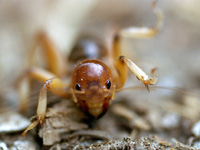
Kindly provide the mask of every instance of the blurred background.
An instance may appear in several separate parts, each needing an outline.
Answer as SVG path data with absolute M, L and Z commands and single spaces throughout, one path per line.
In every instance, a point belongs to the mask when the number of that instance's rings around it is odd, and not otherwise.
M 122 28 L 132 26 L 142 26 L 153 27 L 156 22 L 156 17 L 152 10 L 150 0 L 143 0 L 139 2 L 135 0 L 116 1 L 112 0 L 108 2 L 103 0 L 89 1 L 55 1 L 37 0 L 31 3 L 24 0 L 18 2 L 12 1 L 1 1 L 0 10 L 0 67 L 1 69 L 0 74 L 1 88 L 11 84 L 21 72 L 24 68 L 27 61 L 27 56 L 29 53 L 31 45 L 34 41 L 35 36 L 38 31 L 43 30 L 53 39 L 58 49 L 62 51 L 68 55 L 76 40 L 80 33 L 85 33 L 97 36 L 106 36 L 106 31 L 107 33 L 113 24 Z M 199 2 L 195 0 L 189 2 L 176 0 L 174 1 L 158 1 L 158 5 L 163 12 L 164 16 L 164 24 L 162 30 L 155 38 L 147 39 L 139 39 L 123 38 L 121 46 L 124 53 L 128 52 L 132 59 L 138 63 L 146 71 L 153 67 L 158 67 L 158 75 L 161 83 L 171 86 L 186 86 L 189 88 L 195 88 L 199 85 L 198 81 L 200 76 L 199 69 L 199 38 L 200 34 L 199 25 L 200 23 L 198 18 L 200 14 L 198 10 Z
M 139 26 L 154 27 L 157 19 L 155 14 L 153 13 L 150 0 L 143 0 L 139 1 L 135 0 L 98 0 L 94 1 L 90 0 L 81 1 L 83 0 L 67 1 L 64 0 L 58 1 L 38 0 L 32 1 L 23 0 L 19 1 L 12 0 L 8 1 L 0 1 L 0 92 L 3 100 L 11 101 L 17 103 L 16 95 L 11 93 L 15 91 L 13 84 L 18 76 L 25 70 L 28 59 L 28 55 L 33 44 L 38 31 L 43 30 L 51 37 L 58 48 L 60 50 L 68 56 L 77 39 L 80 35 L 85 33 L 94 36 L 98 36 L 105 39 L 108 32 L 113 26 L 117 26 L 121 28 L 132 26 Z M 135 62 L 148 73 L 155 67 L 159 68 L 156 74 L 158 78 L 158 85 L 169 87 L 179 87 L 184 88 L 192 92 L 199 93 L 200 85 L 200 19 L 200 1 L 196 0 L 186 1 L 173 0 L 163 1 L 159 0 L 157 4 L 162 11 L 164 16 L 162 29 L 154 38 L 146 39 L 137 39 L 121 37 L 122 39 L 121 48 L 124 54 L 129 56 Z M 155 94 L 163 97 L 172 95 L 170 91 L 161 90 Z M 136 85 L 140 84 L 133 76 L 131 80 L 131 85 Z M 154 101 L 151 103 L 158 103 L 160 99 Z M 196 117 L 193 121 L 199 120 L 199 116 Z M 148 92 L 145 96 L 149 97 Z

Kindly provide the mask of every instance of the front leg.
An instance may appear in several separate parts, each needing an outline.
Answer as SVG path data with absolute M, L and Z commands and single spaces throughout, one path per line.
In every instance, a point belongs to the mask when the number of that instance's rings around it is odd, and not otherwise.
M 27 132 L 32 129 L 40 123 L 40 125 L 43 125 L 44 120 L 46 111 L 47 103 L 47 91 L 46 82 L 43 87 L 42 87 L 40 92 L 38 104 L 37 109 L 37 116 L 35 121 L 31 123 L 27 129 L 21 134 L 25 137 Z
M 131 71 L 132 72 L 134 73 L 139 80 L 143 82 L 149 92 L 149 88 L 148 85 L 152 85 L 156 83 L 157 80 L 155 76 L 154 75 L 154 74 L 156 70 L 156 68 L 155 68 L 151 70 L 151 76 L 153 77 L 150 77 L 140 68 L 132 61 L 126 57 L 124 56 L 120 56 L 118 60 L 120 62 L 121 62 L 122 65 L 126 65 Z
M 60 96 L 65 97 L 69 96 L 69 94 L 66 90 L 66 87 L 70 86 L 65 84 L 59 79 L 60 78 L 54 77 L 53 78 L 46 80 L 44 84 L 40 91 L 38 103 L 37 109 L 37 113 L 36 120 L 30 124 L 28 128 L 21 134 L 24 136 L 25 136 L 28 131 L 32 129 L 40 123 L 40 125 L 44 125 L 43 124 L 45 117 L 46 110 L 47 106 L 47 89 L 56 95 Z M 37 78 L 41 80 L 46 78 L 44 77 L 46 76 L 42 76 L 45 74 L 41 74 L 40 75 L 41 76 Z M 34 73 L 31 74 L 38 75 L 40 74 Z

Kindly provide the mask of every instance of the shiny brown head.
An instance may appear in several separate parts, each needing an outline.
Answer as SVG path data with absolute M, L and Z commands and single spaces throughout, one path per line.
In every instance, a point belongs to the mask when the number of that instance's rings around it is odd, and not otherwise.
M 93 118 L 98 118 L 104 115 L 106 112 L 108 108 L 112 95 L 112 84 L 112 77 L 111 72 L 107 65 L 102 62 L 103 61 L 97 60 L 85 60 L 78 64 L 74 70 L 73 74 L 72 75 L 72 85 L 73 89 L 75 92 L 75 96 L 77 100 L 77 103 L 81 109 L 82 109 L 85 114 Z M 80 93 L 77 92 L 80 91 Z

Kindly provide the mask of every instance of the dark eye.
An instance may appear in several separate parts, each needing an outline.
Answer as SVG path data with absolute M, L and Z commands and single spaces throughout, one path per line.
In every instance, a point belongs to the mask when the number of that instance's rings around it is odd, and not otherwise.
M 81 85 L 80 84 L 76 84 L 76 90 L 80 91 L 81 89 Z
M 106 82 L 107 89 L 110 89 L 111 85 L 111 83 L 108 79 Z

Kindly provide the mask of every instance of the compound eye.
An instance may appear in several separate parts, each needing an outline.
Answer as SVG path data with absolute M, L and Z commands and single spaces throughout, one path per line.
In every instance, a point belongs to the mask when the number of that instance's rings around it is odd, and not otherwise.
M 107 89 L 110 89 L 111 85 L 111 83 L 108 79 L 106 82 Z
M 76 86 L 76 90 L 81 91 L 81 85 L 77 83 Z

